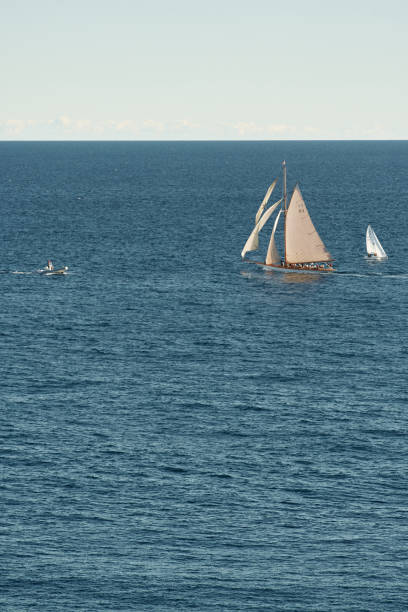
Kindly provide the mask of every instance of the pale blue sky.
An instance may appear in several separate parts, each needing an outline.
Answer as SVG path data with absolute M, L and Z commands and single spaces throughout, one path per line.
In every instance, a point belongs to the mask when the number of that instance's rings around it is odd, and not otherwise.
M 280 1 L 270 0 L 167 0 L 0 0 L 0 76 L 2 82 L 0 101 L 0 139 L 398 139 L 408 139 L 407 101 L 408 5 L 405 0 L 335 0 Z

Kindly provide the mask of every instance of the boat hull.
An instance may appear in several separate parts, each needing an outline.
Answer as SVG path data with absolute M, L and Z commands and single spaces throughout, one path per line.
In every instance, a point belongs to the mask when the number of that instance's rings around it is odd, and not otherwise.
M 375 261 L 383 261 L 389 258 L 388 257 L 387 255 L 382 256 L 368 253 L 366 257 L 368 260 Z
M 300 273 L 331 273 L 337 271 L 333 268 L 327 268 L 322 266 L 318 266 L 312 267 L 307 265 L 296 267 L 288 265 L 270 264 L 266 264 L 265 262 L 251 261 L 246 260 L 246 263 L 251 263 L 270 269 L 283 272 Z
M 43 275 L 52 276 L 58 276 L 67 274 L 68 269 L 66 268 L 61 268 L 63 269 L 53 270 L 39 270 L 39 273 Z

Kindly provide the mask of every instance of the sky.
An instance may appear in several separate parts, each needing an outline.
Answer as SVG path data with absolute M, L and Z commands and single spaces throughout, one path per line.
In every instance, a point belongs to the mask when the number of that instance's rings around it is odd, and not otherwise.
M 408 2 L 404 0 L 251 0 L 0 0 L 0 140 L 234 140 L 331 139 L 408 139 L 408 87 L 407 70 L 408 48 Z

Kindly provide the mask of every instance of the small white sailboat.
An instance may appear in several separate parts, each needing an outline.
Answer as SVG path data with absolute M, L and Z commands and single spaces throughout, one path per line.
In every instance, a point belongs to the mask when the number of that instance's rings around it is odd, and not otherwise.
M 368 225 L 366 232 L 366 248 L 368 257 L 378 259 L 385 259 L 388 257 L 382 246 L 371 225 Z
M 251 261 L 249 262 L 285 271 L 330 272 L 334 270 L 332 265 L 333 259 L 320 237 L 311 219 L 297 183 L 287 206 L 286 171 L 286 163 L 283 161 L 283 197 L 264 212 L 266 206 L 277 181 L 276 178 L 268 189 L 263 201 L 255 217 L 255 225 L 241 253 L 243 260 L 247 252 L 257 250 L 259 246 L 259 232 L 282 202 L 283 203 L 275 219 L 267 252 L 265 262 Z M 280 257 L 275 241 L 275 235 L 282 212 L 284 221 L 284 257 Z

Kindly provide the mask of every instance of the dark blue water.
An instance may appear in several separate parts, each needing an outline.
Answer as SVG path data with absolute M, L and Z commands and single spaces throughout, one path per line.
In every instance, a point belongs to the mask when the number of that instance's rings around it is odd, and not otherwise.
M 0 143 L 0 223 L 1 511 L 0 607 L 8 612 L 171 610 L 404 611 L 408 600 L 407 430 L 408 280 L 408 142 L 108 143 L 4 143 Z M 282 159 L 287 160 L 289 185 L 298 180 L 315 224 L 336 261 L 336 275 L 300 275 L 275 273 L 240 262 L 240 253 L 268 184 L 279 170 Z M 371 222 L 390 258 L 375 265 L 364 258 L 364 233 Z M 66 278 L 45 277 L 33 272 L 49 259 L 71 269 Z

